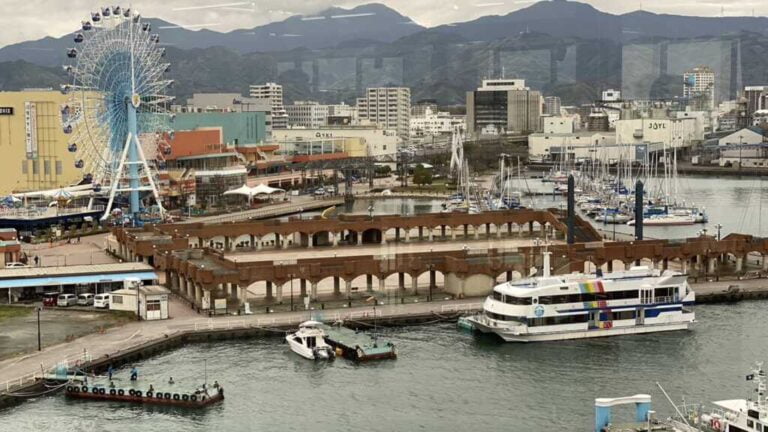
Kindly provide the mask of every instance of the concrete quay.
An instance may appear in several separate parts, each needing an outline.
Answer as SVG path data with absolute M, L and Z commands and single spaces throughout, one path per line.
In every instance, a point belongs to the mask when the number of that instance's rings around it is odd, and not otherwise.
M 94 372 L 103 372 L 109 365 L 118 366 L 147 358 L 160 352 L 194 342 L 263 336 L 282 335 L 286 331 L 296 328 L 299 323 L 310 318 L 328 322 L 344 321 L 352 325 L 369 326 L 376 320 L 377 325 L 396 325 L 415 324 L 456 319 L 460 315 L 481 310 L 484 297 L 455 300 L 320 310 L 219 317 L 206 319 L 189 313 L 185 305 L 176 300 L 172 302 L 172 319 L 164 321 L 136 322 L 79 338 L 71 342 L 48 347 L 41 351 L 0 361 L 0 408 L 11 406 L 25 399 L 12 396 L 8 393 L 35 393 L 43 390 L 40 377 L 64 361 L 70 367 L 76 366 Z M 710 281 L 692 284 L 697 296 L 697 303 L 713 303 L 768 298 L 768 279 L 748 279 L 750 280 Z
M 455 318 L 461 314 L 481 310 L 483 299 L 468 299 L 433 302 L 358 307 L 319 311 L 304 311 L 223 317 L 208 319 L 188 315 L 164 321 L 135 322 L 98 334 L 93 334 L 16 358 L 11 358 L 0 362 L 0 408 L 19 402 L 19 398 L 12 397 L 7 393 L 24 393 L 36 388 L 40 377 L 64 360 L 71 367 L 76 364 L 81 368 L 98 372 L 104 370 L 111 364 L 115 366 L 143 359 L 162 351 L 180 346 L 188 342 L 255 336 L 282 334 L 288 330 L 297 328 L 298 324 L 310 318 L 327 322 L 343 321 L 364 326 L 371 325 L 375 317 L 378 325 L 414 324 Z M 174 302 L 173 308 L 185 308 L 183 304 Z M 283 349 L 281 344 L 275 349 Z

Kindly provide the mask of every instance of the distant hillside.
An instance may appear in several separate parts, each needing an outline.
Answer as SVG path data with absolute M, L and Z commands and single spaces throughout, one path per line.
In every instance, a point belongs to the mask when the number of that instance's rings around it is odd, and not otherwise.
M 18 90 L 26 88 L 53 88 L 58 89 L 60 84 L 68 80 L 65 72 L 59 68 L 47 68 L 19 60 L 10 62 L 0 62 L 0 91 L 9 91 Z
M 368 4 L 349 9 L 331 8 L 310 17 L 295 16 L 280 22 L 224 33 L 204 29 L 195 31 L 184 29 L 162 20 L 149 18 L 155 32 L 160 34 L 162 44 L 182 49 L 207 48 L 217 46 L 221 46 L 240 53 L 286 51 L 298 48 L 316 49 L 333 47 L 346 42 L 361 40 L 376 42 L 391 42 L 402 37 L 418 32 L 424 29 L 396 11 L 380 4 Z M 65 62 L 65 49 L 74 46 L 73 37 L 79 23 L 73 23 L 73 33 L 59 38 L 47 38 L 10 45 L 0 49 L 0 61 L 24 60 L 29 62 L 46 66 L 56 66 Z
M 477 87 L 484 77 L 521 77 L 533 88 L 562 98 L 564 104 L 587 103 L 608 88 L 621 89 L 626 97 L 676 97 L 681 91 L 679 77 L 685 69 L 703 64 L 716 70 L 718 95 L 723 99 L 734 97 L 743 85 L 768 84 L 768 19 L 748 17 L 700 18 L 637 12 L 619 16 L 602 12 L 587 4 L 571 1 L 544 1 L 504 16 L 492 16 L 427 30 L 412 24 L 408 18 L 382 5 L 370 4 L 348 10 L 332 8 L 309 20 L 296 17 L 248 30 L 220 33 L 206 30 L 158 29 L 168 24 L 155 19 L 154 25 L 167 47 L 176 97 L 183 100 L 195 92 L 247 92 L 250 84 L 273 81 L 284 85 L 286 102 L 310 99 L 325 102 L 352 102 L 368 87 L 395 85 L 411 87 L 414 100 L 431 97 L 446 105 L 465 103 L 465 93 Z M 72 45 L 70 37 L 17 44 L 0 49 L 0 89 L 52 86 L 68 80 L 58 67 L 63 61 L 64 49 Z M 355 18 L 331 18 L 349 14 L 362 15 Z
M 744 31 L 757 33 L 768 34 L 768 17 L 700 17 L 659 14 L 643 11 L 638 11 L 622 15 L 614 15 L 600 11 L 588 4 L 574 1 L 553 0 L 551 1 L 540 1 L 530 6 L 502 16 L 487 16 L 470 21 L 436 27 L 425 31 L 448 33 L 458 35 L 468 40 L 488 41 L 526 32 L 537 32 L 559 37 L 575 37 L 587 39 L 607 39 L 625 42 L 640 39 L 657 37 L 674 39 L 719 36 L 727 34 L 737 34 Z

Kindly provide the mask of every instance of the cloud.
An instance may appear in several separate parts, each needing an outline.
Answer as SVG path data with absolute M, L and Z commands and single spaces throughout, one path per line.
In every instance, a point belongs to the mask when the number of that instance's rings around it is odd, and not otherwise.
M 157 17 L 181 26 L 205 23 L 216 23 L 210 30 L 227 31 L 239 28 L 249 28 L 275 21 L 279 21 L 298 14 L 311 15 L 332 6 L 349 8 L 356 5 L 378 1 L 392 7 L 422 25 L 433 26 L 454 22 L 467 21 L 486 15 L 505 14 L 531 5 L 529 0 L 307 0 L 132 0 L 125 1 L 146 16 Z M 88 14 L 108 2 L 101 0 L 0 0 L 0 46 L 49 36 L 58 37 L 78 29 L 81 20 L 88 18 Z M 768 3 L 764 0 L 679 0 L 672 2 L 668 0 L 642 0 L 643 9 L 663 13 L 712 16 L 719 16 L 723 11 L 726 16 L 747 15 L 768 15 Z M 624 13 L 639 9 L 641 0 L 581 0 L 601 10 L 612 13 Z

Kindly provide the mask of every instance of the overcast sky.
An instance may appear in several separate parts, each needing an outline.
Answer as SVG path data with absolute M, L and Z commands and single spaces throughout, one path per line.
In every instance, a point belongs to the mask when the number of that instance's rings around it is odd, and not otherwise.
M 182 25 L 206 27 L 218 31 L 227 31 L 238 28 L 248 28 L 274 21 L 280 21 L 294 14 L 312 14 L 333 5 L 346 7 L 375 2 L 383 3 L 410 17 L 418 23 L 428 27 L 454 22 L 471 20 L 484 15 L 502 15 L 518 9 L 530 6 L 533 0 L 263 0 L 249 1 L 227 0 L 135 0 L 124 2 L 148 17 L 157 17 Z M 88 12 L 114 0 L 0 0 L 0 46 L 50 36 L 58 37 L 68 33 L 79 27 L 80 21 L 88 16 Z M 641 9 L 660 13 L 709 16 L 768 15 L 768 0 L 581 0 L 607 12 L 623 13 Z

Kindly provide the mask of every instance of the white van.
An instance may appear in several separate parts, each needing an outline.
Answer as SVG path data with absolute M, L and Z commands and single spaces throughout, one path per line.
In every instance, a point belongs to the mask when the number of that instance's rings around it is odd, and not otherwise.
M 78 299 L 77 301 L 77 297 L 73 294 L 60 294 L 57 299 L 57 306 L 60 307 L 66 307 L 74 305 L 77 305 Z
M 110 300 L 110 294 L 98 294 L 93 297 L 93 306 L 96 308 L 109 308 Z
M 82 306 L 86 306 L 95 304 L 94 303 L 94 295 L 90 293 L 85 293 L 83 294 L 79 294 L 77 300 L 77 305 Z

